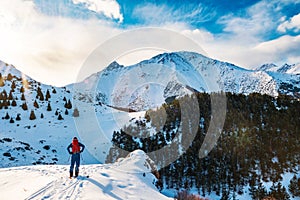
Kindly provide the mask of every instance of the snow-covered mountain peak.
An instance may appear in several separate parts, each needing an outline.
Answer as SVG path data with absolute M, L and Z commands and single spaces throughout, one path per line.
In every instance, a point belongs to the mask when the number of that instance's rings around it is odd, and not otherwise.
M 259 67 L 255 70 L 259 71 L 272 72 L 276 72 L 282 74 L 300 74 L 300 64 L 291 64 L 291 65 L 286 63 L 284 64 L 280 67 L 272 63 L 270 64 L 265 64 L 260 67 Z
M 274 71 L 278 70 L 279 67 L 276 65 L 272 63 L 266 63 L 268 64 L 263 64 L 263 65 L 255 69 L 258 71 Z

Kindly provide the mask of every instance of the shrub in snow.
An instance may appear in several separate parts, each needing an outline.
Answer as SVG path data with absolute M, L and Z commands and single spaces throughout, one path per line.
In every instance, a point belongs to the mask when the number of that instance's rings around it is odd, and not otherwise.
M 5 152 L 4 154 L 3 152 L 3 156 L 7 157 L 11 157 L 11 154 L 9 152 Z
M 50 149 L 50 145 L 46 145 L 43 147 L 45 150 L 49 150 Z
M 73 117 L 78 117 L 79 115 L 79 111 L 76 107 L 73 112 Z

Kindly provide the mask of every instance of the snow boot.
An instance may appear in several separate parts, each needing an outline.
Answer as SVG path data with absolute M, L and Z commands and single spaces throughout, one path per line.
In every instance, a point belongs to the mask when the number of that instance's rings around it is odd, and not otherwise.
M 78 177 L 79 171 L 75 171 L 75 177 Z
M 70 172 L 70 178 L 74 177 L 73 176 L 73 172 Z

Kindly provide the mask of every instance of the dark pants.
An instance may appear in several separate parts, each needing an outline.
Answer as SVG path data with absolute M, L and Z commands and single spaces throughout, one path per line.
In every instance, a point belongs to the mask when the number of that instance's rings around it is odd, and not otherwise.
M 73 173 L 74 167 L 74 165 L 76 165 L 75 168 L 75 172 L 79 172 L 80 160 L 80 153 L 74 153 L 76 154 L 72 154 L 71 159 L 70 173 Z

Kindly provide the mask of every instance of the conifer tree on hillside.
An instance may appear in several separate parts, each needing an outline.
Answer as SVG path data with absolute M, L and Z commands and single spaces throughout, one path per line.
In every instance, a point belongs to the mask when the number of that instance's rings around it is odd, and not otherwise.
M 5 85 L 1 72 L 0 75 L 0 87 L 3 87 Z
M 23 110 L 28 110 L 28 108 L 26 102 L 24 102 L 21 107 L 22 107 Z
M 17 104 L 15 100 L 16 99 L 13 99 L 11 105 L 12 106 L 14 107 L 18 105 Z
M 11 117 L 9 122 L 12 123 L 14 123 L 14 119 Z
M 55 94 L 57 93 L 55 89 L 56 88 L 53 88 L 52 93 Z
M 21 119 L 20 114 L 17 114 L 16 121 L 20 121 Z
M 20 92 L 22 93 L 26 92 L 25 91 L 24 87 L 22 86 L 21 85 Z
M 58 118 L 56 119 L 60 120 L 63 120 L 63 118 L 59 112 Z
M 36 100 L 35 100 L 33 104 L 35 108 L 39 108 L 39 105 Z
M 24 93 L 22 93 L 21 97 L 21 101 L 22 99 L 23 101 L 26 100 L 25 97 Z
M 13 100 L 13 94 L 12 90 L 10 90 L 8 98 L 8 100 Z
M 34 111 L 32 110 L 30 114 L 29 120 L 30 119 L 31 120 L 35 120 L 36 118 Z
M 47 111 L 52 111 L 52 109 L 50 103 L 51 102 L 48 102 L 47 109 Z
M 2 101 L 3 100 L 7 100 L 7 94 L 6 90 L 3 90 L 1 94 Z
M 14 78 L 13 77 L 11 73 L 10 72 L 7 76 L 7 80 L 10 81 Z
M 13 81 L 11 85 L 11 90 L 12 88 L 13 92 L 16 87 L 15 81 Z
M 68 109 L 72 109 L 72 104 L 70 100 L 70 98 L 67 102 L 66 100 L 64 107 Z
M 46 93 L 45 97 L 46 95 L 46 101 L 48 101 L 51 97 L 49 90 L 47 89 Z
M 11 118 L 10 117 L 8 113 L 6 113 L 5 117 L 3 118 L 7 120 Z

